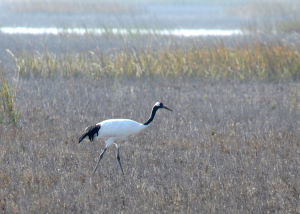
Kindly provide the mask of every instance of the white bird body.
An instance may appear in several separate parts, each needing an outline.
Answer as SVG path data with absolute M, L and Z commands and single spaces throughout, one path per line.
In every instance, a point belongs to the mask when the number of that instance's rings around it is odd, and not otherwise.
M 101 127 L 99 131 L 98 136 L 95 137 L 97 138 L 114 137 L 119 138 L 124 138 L 130 135 L 136 134 L 143 130 L 143 129 L 147 127 L 147 126 L 132 120 L 128 119 L 108 119 L 96 124 L 96 125 L 100 125 Z
M 153 107 L 151 115 L 147 122 L 143 124 L 129 119 L 108 119 L 94 125 L 87 127 L 84 132 L 79 139 L 79 143 L 83 141 L 87 136 L 91 142 L 96 138 L 107 138 L 106 142 L 105 140 L 106 145 L 103 152 L 99 156 L 98 162 L 94 170 L 95 173 L 99 163 L 107 149 L 110 146 L 117 140 L 121 140 L 125 138 L 130 135 L 136 134 L 144 129 L 149 126 L 149 125 L 153 120 L 158 109 L 163 108 L 172 111 L 172 110 L 165 106 L 160 102 L 156 102 Z M 124 174 L 123 169 L 121 164 L 119 152 L 119 145 L 115 143 L 117 147 L 117 159 L 119 163 L 123 176 Z

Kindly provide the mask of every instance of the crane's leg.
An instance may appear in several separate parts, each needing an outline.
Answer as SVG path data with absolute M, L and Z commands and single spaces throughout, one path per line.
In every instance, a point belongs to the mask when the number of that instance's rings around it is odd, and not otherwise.
M 117 144 L 116 143 L 117 149 L 117 159 L 121 169 L 123 175 L 124 177 L 124 174 L 122 166 L 120 159 L 120 153 L 119 155 L 120 151 L 120 146 Z
M 107 149 L 107 147 L 105 147 L 103 152 L 100 154 L 96 167 L 94 168 L 93 175 L 97 169 L 100 162 L 103 157 L 103 156 Z
M 109 146 L 111 146 L 116 138 L 112 137 L 110 138 L 109 138 L 105 141 L 106 145 L 103 152 L 100 154 L 96 167 L 94 168 L 93 175 L 97 169 L 100 162 L 103 157 L 104 154 Z

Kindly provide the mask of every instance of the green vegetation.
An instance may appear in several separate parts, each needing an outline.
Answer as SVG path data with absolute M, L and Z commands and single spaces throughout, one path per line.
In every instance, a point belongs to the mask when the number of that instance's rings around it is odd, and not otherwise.
M 8 83 L 6 79 L 2 76 L 0 78 L 0 123 L 11 123 L 15 125 L 17 124 L 17 122 L 19 115 L 15 108 L 16 94 L 16 88 L 11 87 Z
M 103 54 L 99 52 L 94 52 L 70 54 L 63 54 L 59 56 L 53 53 L 46 52 L 22 53 L 17 57 L 16 62 L 20 70 L 20 74 L 24 77 L 34 76 L 47 77 L 53 77 L 58 74 L 67 77 L 82 75 L 88 75 L 98 79 L 105 77 L 115 77 L 126 76 L 139 78 L 152 76 L 167 77 L 198 77 L 204 79 L 224 79 L 247 80 L 253 79 L 260 80 L 295 80 L 300 78 L 300 54 L 297 49 L 282 45 L 269 45 L 257 44 L 251 47 L 244 47 L 226 48 L 222 46 L 218 46 L 206 48 L 201 47 L 189 48 L 190 49 L 178 48 L 173 50 L 151 49 L 147 49 L 137 52 L 125 50 L 110 54 Z

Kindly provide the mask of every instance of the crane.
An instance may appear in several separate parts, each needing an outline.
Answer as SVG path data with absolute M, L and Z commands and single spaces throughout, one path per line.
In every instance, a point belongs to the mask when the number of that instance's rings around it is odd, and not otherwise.
M 87 136 L 91 142 L 97 138 L 106 138 L 104 151 L 99 156 L 97 164 L 94 169 L 93 173 L 95 173 L 102 158 L 108 147 L 115 143 L 117 149 L 117 160 L 121 169 L 123 175 L 124 177 L 124 172 L 122 166 L 120 158 L 120 146 L 114 141 L 119 141 L 125 138 L 130 135 L 133 135 L 138 133 L 149 126 L 149 125 L 153 120 L 158 109 L 166 109 L 170 111 L 173 111 L 161 102 L 156 102 L 152 109 L 151 115 L 148 120 L 144 123 L 140 123 L 133 120 L 127 119 L 111 119 L 105 120 L 94 125 L 87 127 L 84 132 L 79 139 L 80 144 Z

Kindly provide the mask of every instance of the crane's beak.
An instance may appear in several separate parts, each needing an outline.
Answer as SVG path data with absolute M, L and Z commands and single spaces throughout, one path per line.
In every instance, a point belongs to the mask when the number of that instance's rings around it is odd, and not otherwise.
M 162 107 L 170 111 L 174 111 L 173 110 L 165 106 Z

